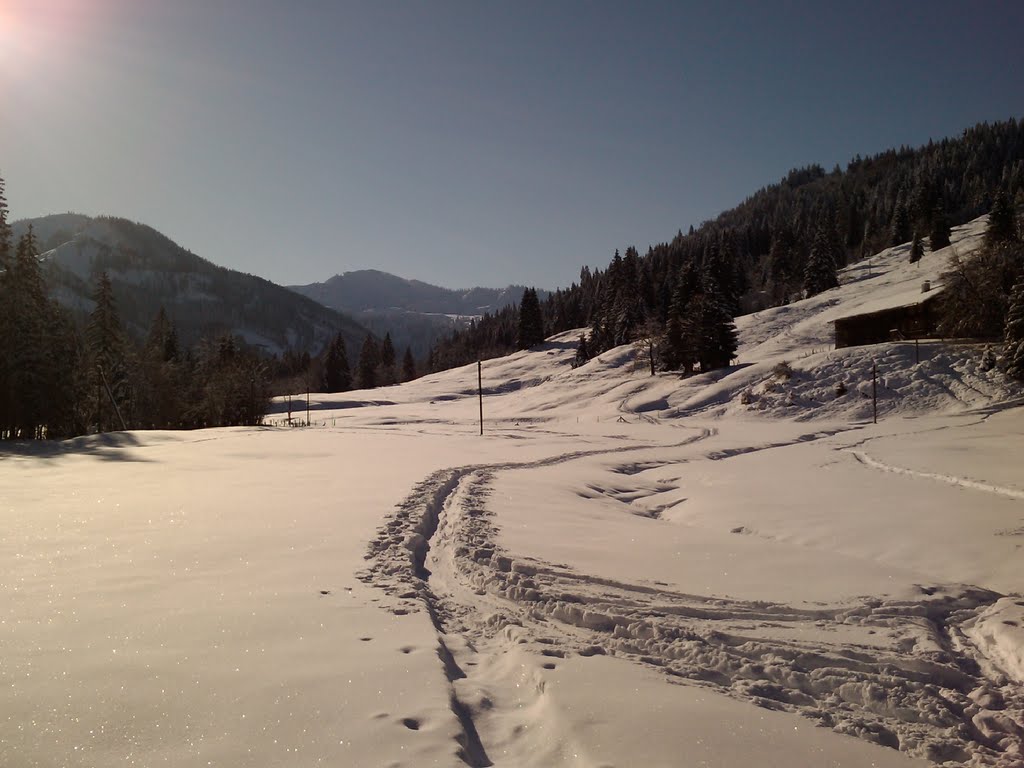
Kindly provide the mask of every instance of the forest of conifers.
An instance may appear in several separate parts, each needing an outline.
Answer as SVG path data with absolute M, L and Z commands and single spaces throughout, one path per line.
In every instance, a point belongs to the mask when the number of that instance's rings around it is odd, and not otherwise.
M 835 269 L 894 244 L 918 240 L 937 250 L 950 228 L 988 212 L 999 198 L 1018 208 L 1024 203 L 1024 122 L 1014 120 L 974 126 L 959 137 L 852 159 L 844 170 L 837 166 L 830 172 L 817 165 L 793 170 L 781 181 L 757 191 L 738 206 L 641 254 L 630 246 L 604 270 L 582 269 L 579 282 L 553 293 L 540 307 L 545 335 L 581 327 L 591 328 L 587 344 L 589 354 L 656 333 L 667 369 L 728 363 L 729 329 L 720 329 L 724 313 L 732 316 L 783 304 L 832 286 Z M 432 348 L 427 369 L 438 370 L 501 355 L 522 346 L 519 307 L 508 307 L 455 334 Z M 1017 257 L 1011 254 L 1004 272 L 1012 276 Z M 965 334 L 979 331 L 973 327 L 959 329 Z

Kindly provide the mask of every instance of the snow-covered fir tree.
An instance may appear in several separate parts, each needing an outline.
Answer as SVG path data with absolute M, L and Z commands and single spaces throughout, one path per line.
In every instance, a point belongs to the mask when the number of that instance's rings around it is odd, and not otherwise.
M 910 263 L 918 263 L 924 255 L 924 246 L 921 238 L 916 231 L 913 235 L 910 251 Z
M 834 240 L 829 231 L 829 223 L 822 223 L 818 228 L 813 242 L 804 275 L 804 288 L 807 296 L 812 296 L 838 286 L 838 281 Z
M 1005 345 L 1005 365 L 1007 375 L 1019 381 L 1024 381 L 1024 272 L 1022 272 L 1013 289 L 1006 321 L 1004 337 Z

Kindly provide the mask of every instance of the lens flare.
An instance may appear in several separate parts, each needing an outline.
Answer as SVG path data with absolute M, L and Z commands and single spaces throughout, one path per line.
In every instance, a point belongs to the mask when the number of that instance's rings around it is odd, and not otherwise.
M 90 13 L 88 0 L 0 0 L 0 81 L 17 81 L 43 74 L 50 64 L 65 59 L 64 55 L 89 23 Z M 94 10 L 100 3 L 92 3 Z

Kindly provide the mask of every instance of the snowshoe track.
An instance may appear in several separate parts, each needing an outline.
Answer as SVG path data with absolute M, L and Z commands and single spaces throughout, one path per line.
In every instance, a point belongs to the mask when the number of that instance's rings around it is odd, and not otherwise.
M 800 714 L 826 727 L 941 764 L 1019 768 L 1024 762 L 1024 691 L 1010 681 L 985 675 L 988 664 L 960 628 L 1003 597 L 995 592 L 967 586 L 922 586 L 920 601 L 865 599 L 853 605 L 805 608 L 760 601 L 742 601 L 689 594 L 646 584 L 632 584 L 581 574 L 567 567 L 505 552 L 497 543 L 497 522 L 486 506 L 491 484 L 498 473 L 533 469 L 591 456 L 651 449 L 648 444 L 563 454 L 532 462 L 469 466 L 442 470 L 425 479 L 397 509 L 368 549 L 369 566 L 362 578 L 411 605 L 423 604 L 439 634 L 439 653 L 447 670 L 460 669 L 447 642 L 456 634 L 473 655 L 501 643 L 531 644 L 542 654 L 616 655 L 663 670 L 668 680 L 703 685 L 765 708 Z M 459 698 L 458 674 L 450 674 L 452 709 L 463 726 L 460 756 L 469 766 L 490 765 L 473 720 L 474 708 Z M 672 448 L 707 438 L 707 431 Z M 708 454 L 704 459 L 722 459 L 732 454 Z M 796 443 L 829 435 L 803 435 Z

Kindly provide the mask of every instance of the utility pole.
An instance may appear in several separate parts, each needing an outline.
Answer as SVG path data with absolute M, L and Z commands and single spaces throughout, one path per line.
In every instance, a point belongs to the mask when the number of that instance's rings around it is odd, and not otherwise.
M 307 414 L 306 426 L 309 427 L 311 423 L 310 418 L 310 401 L 309 403 L 310 395 L 310 388 L 309 383 L 307 378 L 306 407 L 306 416 Z
M 480 431 L 480 435 L 483 436 L 483 413 L 482 390 L 482 362 L 478 360 L 478 391 L 479 409 Z
M 873 423 L 877 424 L 877 364 L 873 362 L 873 380 L 872 393 L 873 415 Z

